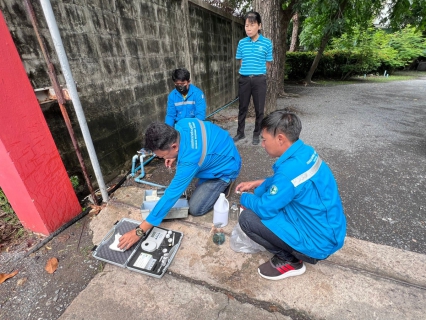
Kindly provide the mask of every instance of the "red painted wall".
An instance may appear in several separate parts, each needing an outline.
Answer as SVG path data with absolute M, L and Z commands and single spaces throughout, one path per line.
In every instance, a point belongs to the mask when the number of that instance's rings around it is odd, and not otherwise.
M 4 19 L 2 12 L 0 10 L 0 185 L 25 228 L 47 235 L 57 229 L 80 213 L 81 208 L 43 115 Z

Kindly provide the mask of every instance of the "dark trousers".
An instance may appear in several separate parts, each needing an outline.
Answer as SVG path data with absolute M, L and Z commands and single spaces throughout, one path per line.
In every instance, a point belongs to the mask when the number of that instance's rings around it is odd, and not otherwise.
M 237 135 L 244 135 L 245 125 L 245 120 L 247 115 L 250 98 L 253 97 L 253 101 L 256 115 L 255 130 L 254 128 L 253 136 L 259 136 L 261 129 L 261 123 L 263 119 L 267 85 L 266 84 L 266 75 L 259 75 L 261 76 L 249 77 L 240 76 L 239 81 L 239 105 L 238 124 Z
M 268 251 L 276 255 L 283 260 L 292 261 L 295 259 L 304 261 L 312 264 L 316 264 L 318 260 L 307 256 L 295 250 L 277 236 L 261 222 L 260 218 L 251 210 L 246 209 L 241 214 L 239 218 L 239 222 L 241 229 L 245 232 L 247 236 L 255 242 L 261 245 Z

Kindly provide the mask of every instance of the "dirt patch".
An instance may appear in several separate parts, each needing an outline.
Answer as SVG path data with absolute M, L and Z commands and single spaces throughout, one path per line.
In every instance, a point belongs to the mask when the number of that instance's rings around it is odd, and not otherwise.
M 47 239 L 28 232 L 27 236 L 20 238 L 20 244 L 9 242 L 8 252 L 4 251 L 0 253 L 0 273 L 10 273 L 17 270 L 17 274 L 0 285 L 0 319 L 57 319 L 78 294 L 83 290 L 94 276 L 103 268 L 103 264 L 91 257 L 92 241 L 92 235 L 88 225 L 91 215 L 87 215 L 69 227 L 46 243 L 39 249 L 33 252 L 35 246 Z M 46 272 L 45 267 L 48 260 L 54 256 L 60 261 L 57 269 L 52 275 Z M 28 247 L 28 242 L 32 241 L 32 247 Z

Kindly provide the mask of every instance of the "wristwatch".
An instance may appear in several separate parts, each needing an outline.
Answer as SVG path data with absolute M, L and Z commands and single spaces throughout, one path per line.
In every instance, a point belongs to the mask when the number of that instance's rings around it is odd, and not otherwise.
M 136 231 L 136 235 L 140 237 L 143 237 L 147 234 L 139 227 L 141 226 L 137 226 L 135 229 Z

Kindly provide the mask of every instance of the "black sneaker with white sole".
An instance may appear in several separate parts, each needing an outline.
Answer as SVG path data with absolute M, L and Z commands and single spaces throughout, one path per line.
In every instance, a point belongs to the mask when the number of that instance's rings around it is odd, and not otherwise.
M 307 270 L 302 260 L 295 262 L 291 262 L 284 260 L 280 259 L 278 256 L 274 255 L 271 259 L 258 267 L 258 271 L 259 275 L 266 279 L 273 280 L 278 280 L 283 279 L 288 277 L 301 275 Z

